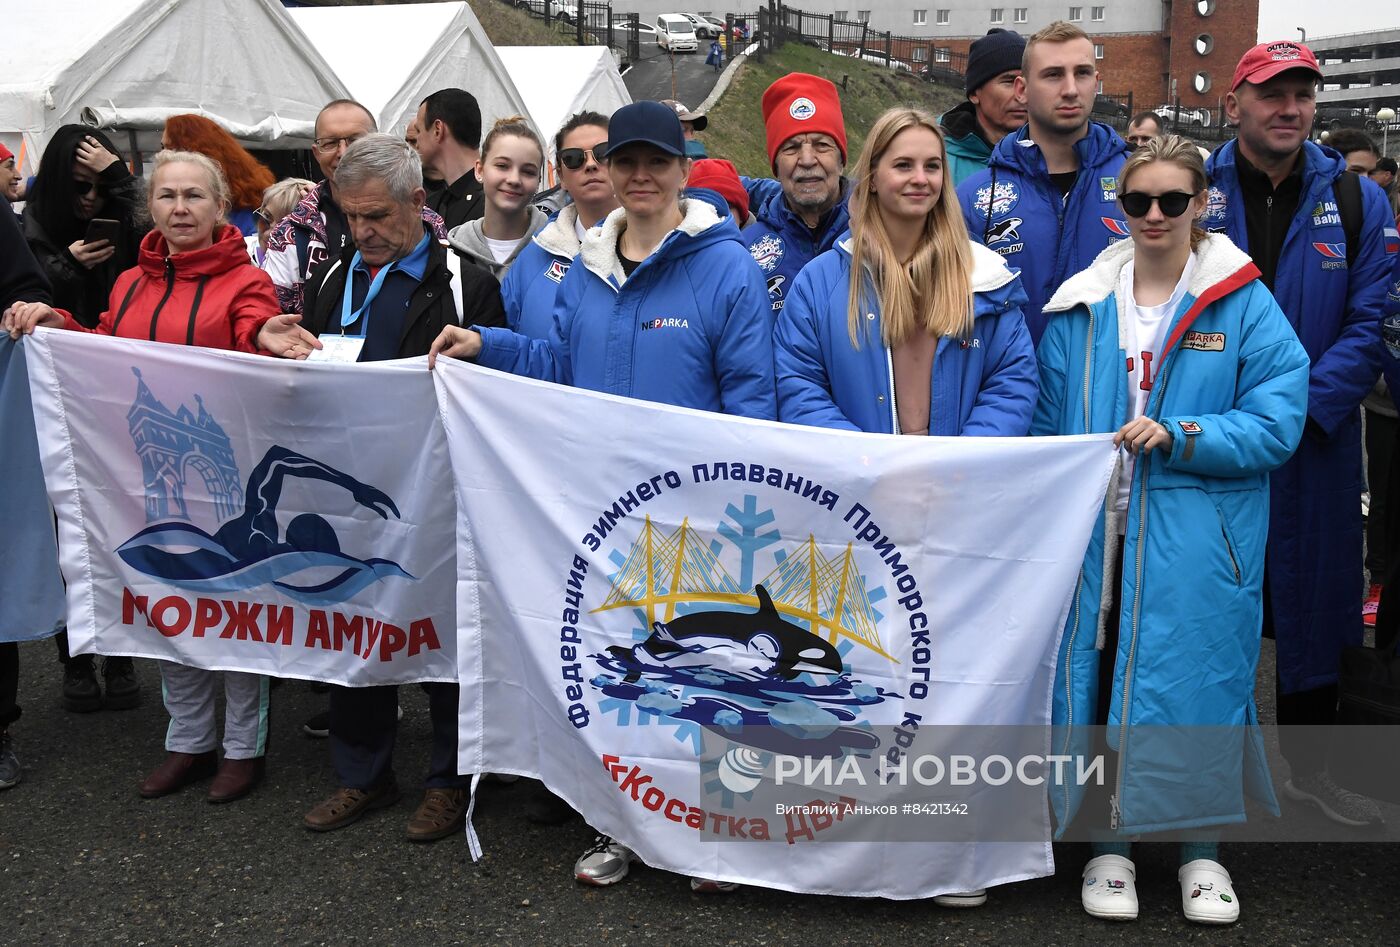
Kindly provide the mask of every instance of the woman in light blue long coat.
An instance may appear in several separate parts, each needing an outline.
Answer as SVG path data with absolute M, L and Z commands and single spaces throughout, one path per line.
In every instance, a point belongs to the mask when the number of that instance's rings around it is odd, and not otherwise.
M 1199 154 L 1188 141 L 1168 135 L 1125 162 L 1117 188 L 1132 234 L 1063 285 L 1045 308 L 1050 320 L 1039 349 L 1040 393 L 1031 433 L 1049 435 L 1114 432 L 1123 452 L 1086 557 L 1061 644 L 1054 704 L 1055 753 L 1086 754 L 1094 725 L 1106 725 L 1106 799 L 1064 781 L 1050 789 L 1061 835 L 1083 805 L 1094 850 L 1080 893 L 1085 910 L 1098 917 L 1129 920 L 1138 914 L 1129 839 L 1137 834 L 1192 829 L 1179 877 L 1184 915 L 1201 923 L 1231 923 L 1240 906 L 1209 827 L 1244 821 L 1246 793 L 1277 811 L 1257 726 L 1253 686 L 1260 644 L 1263 568 L 1269 516 L 1268 472 L 1288 460 L 1302 435 L 1308 388 L 1308 356 L 1247 255 L 1221 235 L 1206 236 L 1191 223 L 1205 208 L 1205 175 Z M 1139 330 L 1152 322 L 1139 311 L 1170 306 L 1149 340 Z

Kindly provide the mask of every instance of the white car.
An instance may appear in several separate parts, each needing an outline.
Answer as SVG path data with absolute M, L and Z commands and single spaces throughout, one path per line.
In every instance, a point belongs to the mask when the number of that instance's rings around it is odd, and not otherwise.
M 656 39 L 656 30 L 654 26 L 640 21 L 622 21 L 620 22 L 614 21 L 614 28 L 621 31 L 632 32 L 634 29 L 639 39 Z
M 657 19 L 655 27 L 658 47 L 674 52 L 695 52 L 698 48 L 698 41 L 693 23 L 683 14 L 662 14 Z
M 1186 107 L 1173 106 L 1168 104 L 1160 106 L 1153 111 L 1165 121 L 1180 125 L 1186 125 L 1205 126 L 1210 124 L 1210 116 L 1206 110 Z
M 577 2 L 550 0 L 549 5 L 549 13 L 552 18 L 559 19 L 572 24 L 578 20 Z M 519 8 L 528 8 L 542 18 L 546 11 L 546 0 L 515 0 L 515 6 Z

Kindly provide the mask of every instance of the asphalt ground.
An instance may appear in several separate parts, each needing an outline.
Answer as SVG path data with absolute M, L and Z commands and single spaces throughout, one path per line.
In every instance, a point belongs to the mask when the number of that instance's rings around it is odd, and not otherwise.
M 1386 807 L 1391 827 L 1346 843 L 1226 843 L 1221 856 L 1240 892 L 1244 919 L 1231 928 L 1208 930 L 1180 918 L 1174 845 L 1140 845 L 1136 851 L 1142 912 L 1136 923 L 1115 924 L 1086 917 L 1078 906 L 1079 871 L 1088 855 L 1083 845 L 1056 846 L 1057 876 L 995 889 L 984 909 L 956 911 L 916 902 L 805 896 L 749 887 L 729 896 L 694 896 L 682 877 L 637 865 L 626 880 L 608 889 L 588 889 L 572 881 L 571 865 L 593 836 L 580 820 L 550 829 L 531 825 L 522 817 L 533 784 L 484 783 L 475 822 L 487 856 L 474 865 L 460 835 L 424 846 L 402 839 L 428 760 L 426 698 L 417 687 L 404 687 L 397 764 L 404 800 L 341 831 L 319 835 L 302 829 L 300 816 L 334 788 L 327 744 L 301 734 L 302 721 L 325 707 L 325 698 L 301 682 L 286 682 L 273 691 L 268 780 L 253 795 L 229 805 L 208 805 L 201 785 L 158 801 L 138 798 L 136 784 L 161 758 L 165 723 L 155 664 L 136 661 L 145 692 L 141 706 L 131 711 L 71 715 L 60 704 L 61 673 L 51 641 L 21 645 L 20 695 L 25 717 L 11 729 L 26 773 L 22 784 L 0 794 L 0 944 L 438 944 L 477 941 L 513 944 L 1076 944 L 1395 944 L 1399 935 L 1400 807 Z M 1260 680 L 1272 680 L 1272 645 L 1266 642 Z M 1285 802 L 1290 817 L 1319 818 Z M 1267 723 L 1270 687 L 1259 691 Z
M 693 53 L 677 53 L 673 56 L 650 41 L 643 39 L 640 49 L 640 57 L 622 78 L 634 101 L 677 99 L 689 108 L 697 108 L 710 94 L 721 74 L 704 62 L 708 49 L 708 41 L 703 41 L 702 48 Z M 672 58 L 675 64 L 673 88 Z

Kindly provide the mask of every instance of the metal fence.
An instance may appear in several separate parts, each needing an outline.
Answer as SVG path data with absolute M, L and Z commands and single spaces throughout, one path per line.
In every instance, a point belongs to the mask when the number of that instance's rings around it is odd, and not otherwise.
M 760 33 L 766 49 L 773 49 L 785 42 L 799 42 L 834 54 L 857 58 L 938 83 L 959 86 L 963 85 L 967 59 L 966 53 L 958 51 L 932 37 L 918 37 L 871 29 L 867 22 L 845 20 L 833 14 L 810 13 L 772 0 L 769 6 L 760 10 Z

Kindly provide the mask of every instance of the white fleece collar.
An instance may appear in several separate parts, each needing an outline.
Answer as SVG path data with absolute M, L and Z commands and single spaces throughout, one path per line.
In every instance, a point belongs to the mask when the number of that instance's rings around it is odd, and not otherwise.
M 618 253 L 618 242 L 626 228 L 626 210 L 618 207 L 598 226 L 588 231 L 581 244 L 579 258 L 588 270 L 618 287 L 625 283 L 626 277 Z M 704 201 L 696 199 L 682 199 L 679 204 L 683 214 L 682 223 L 663 239 L 658 253 L 680 234 L 695 237 L 722 222 L 714 207 Z
M 1134 255 L 1134 244 L 1130 238 L 1117 242 L 1102 251 L 1090 266 L 1063 283 L 1043 309 L 1047 313 L 1067 311 L 1081 305 L 1091 305 L 1105 299 L 1118 288 L 1121 272 Z M 1187 292 L 1194 298 L 1198 298 L 1213 286 L 1232 276 L 1252 261 L 1248 254 L 1238 248 L 1224 235 L 1208 234 L 1195 251 L 1196 261 Z
M 569 204 L 560 210 L 556 218 L 543 228 L 534 238 L 535 243 L 550 254 L 571 259 L 579 253 L 580 245 L 575 226 L 578 216 L 577 205 Z
M 969 239 L 969 243 L 973 265 L 973 272 L 971 276 L 971 288 L 974 293 L 991 291 L 1003 287 L 1014 279 L 1016 274 L 1007 267 L 1001 255 Z M 850 257 L 853 237 L 848 236 L 835 244 Z M 868 261 L 866 265 L 867 272 L 871 272 Z

